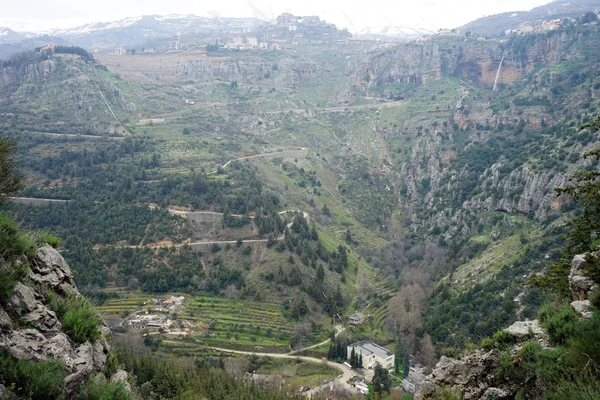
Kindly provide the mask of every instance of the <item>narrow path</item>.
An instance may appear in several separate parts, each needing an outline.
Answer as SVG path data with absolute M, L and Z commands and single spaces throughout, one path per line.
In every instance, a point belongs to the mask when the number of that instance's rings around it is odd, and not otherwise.
M 55 199 L 38 198 L 18 197 L 9 197 L 8 199 L 14 203 L 37 206 L 40 205 L 56 203 L 65 203 L 69 200 Z
M 223 169 L 230 165 L 232 162 L 246 160 L 255 158 L 266 157 L 276 157 L 280 156 L 297 157 L 306 157 L 308 152 L 308 148 L 300 147 L 294 150 L 285 150 L 277 152 L 265 153 L 242 157 L 230 160 L 224 164 L 219 168 Z M 216 174 L 219 169 L 218 169 L 211 172 L 211 174 Z
M 402 100 L 394 101 L 381 103 L 367 104 L 349 106 L 317 108 L 312 109 L 300 108 L 284 110 L 266 111 L 265 114 L 283 114 L 291 112 L 296 113 L 306 113 L 307 111 L 324 112 L 343 112 L 347 110 L 360 109 L 376 109 L 391 108 L 400 107 L 405 105 L 410 101 Z
M 287 354 L 291 355 L 296 354 L 300 352 L 318 347 L 319 347 L 328 343 L 332 340 L 328 339 L 324 341 L 307 347 L 304 347 L 300 349 L 291 351 Z M 346 330 L 347 329 L 343 327 L 340 325 L 336 325 L 334 329 L 335 329 L 336 333 L 335 332 L 335 337 L 338 337 L 339 335 L 340 334 Z
M 37 131 L 33 132 L 27 132 L 31 134 L 45 135 L 53 137 L 62 138 L 60 137 L 69 138 L 73 138 L 94 139 L 101 139 L 122 140 L 126 137 L 122 136 L 103 136 L 99 135 L 77 134 L 60 133 L 54 132 L 42 132 Z
M 215 244 L 220 245 L 234 245 L 238 243 L 238 240 L 211 240 L 209 241 L 201 241 L 185 243 L 150 245 L 121 245 L 117 246 L 113 245 L 98 245 L 93 248 L 97 249 L 110 247 L 111 248 L 130 248 L 134 249 L 141 248 L 150 248 L 154 249 L 175 247 L 176 248 L 185 246 L 189 246 L 193 249 L 201 250 L 209 248 Z M 200 214 L 222 216 L 222 213 L 212 212 L 204 211 L 206 212 L 188 212 L 169 209 L 167 210 L 174 215 L 178 215 L 185 218 L 185 214 Z M 271 239 L 242 239 L 242 243 L 248 244 L 249 243 L 267 243 Z M 310 217 L 308 213 L 302 211 L 303 217 L 309 224 L 310 220 Z M 290 212 L 302 212 L 297 210 L 285 210 L 279 212 L 280 215 Z M 284 233 L 274 239 L 278 241 L 285 239 L 285 235 Z M 293 221 L 287 224 L 288 230 L 293 225 Z

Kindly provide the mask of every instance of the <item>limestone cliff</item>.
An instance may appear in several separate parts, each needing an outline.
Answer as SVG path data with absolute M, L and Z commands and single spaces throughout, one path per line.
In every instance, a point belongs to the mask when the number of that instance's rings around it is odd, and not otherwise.
M 137 110 L 136 105 L 125 97 L 123 93 L 115 83 L 102 75 L 102 67 L 71 54 L 42 55 L 37 53 L 30 52 L 0 64 L 0 106 L 14 126 L 24 127 L 37 131 L 45 131 L 59 133 L 83 133 L 88 130 L 94 133 L 118 132 L 123 130 L 118 121 Z M 23 112 L 19 104 L 27 102 L 27 112 Z

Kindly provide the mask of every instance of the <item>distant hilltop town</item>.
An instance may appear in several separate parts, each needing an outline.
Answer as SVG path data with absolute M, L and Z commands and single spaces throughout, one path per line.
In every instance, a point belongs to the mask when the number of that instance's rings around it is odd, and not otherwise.
M 209 52 L 214 52 L 220 49 L 235 50 L 279 50 L 288 46 L 320 43 L 351 39 L 352 35 L 346 30 L 340 30 L 333 24 L 323 21 L 319 16 L 296 16 L 289 13 L 285 13 L 270 22 L 253 26 L 239 26 L 229 27 L 212 34 L 201 38 L 193 34 L 179 34 L 160 40 L 149 41 L 147 45 L 141 47 L 131 48 L 121 45 L 114 46 L 112 52 L 118 55 L 133 54 L 145 54 L 200 49 L 205 48 Z

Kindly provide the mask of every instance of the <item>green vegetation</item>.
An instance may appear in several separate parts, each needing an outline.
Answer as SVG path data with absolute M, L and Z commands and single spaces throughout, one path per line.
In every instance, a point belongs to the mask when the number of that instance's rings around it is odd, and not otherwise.
M 55 359 L 50 359 L 42 361 L 17 360 L 5 352 L 0 350 L 0 381 L 13 392 L 30 398 L 41 399 L 53 399 L 64 398 L 63 389 L 63 381 L 66 375 L 62 361 Z
M 553 347 L 543 347 L 537 342 L 529 342 L 522 346 L 515 357 L 511 357 L 510 349 L 513 339 L 506 331 L 497 331 L 492 338 L 485 339 L 481 344 L 484 349 L 496 348 L 500 350 L 500 364 L 498 371 L 501 377 L 522 383 L 518 397 L 533 395 L 537 398 L 550 399 L 567 399 L 571 396 L 578 398 L 592 399 L 600 395 L 600 388 L 598 384 L 600 377 L 600 365 L 595 361 L 600 359 L 600 312 L 598 308 L 597 293 L 591 293 L 592 313 L 590 318 L 582 319 L 570 306 L 571 295 L 568 290 L 566 266 L 559 263 L 551 263 L 547 277 L 537 278 L 531 281 L 550 292 L 558 301 L 551 303 L 547 303 L 539 309 L 538 318 L 548 336 Z M 582 210 L 580 215 L 574 217 L 570 223 L 571 229 L 568 235 L 568 241 L 563 251 L 563 258 L 571 259 L 576 252 L 589 252 L 594 234 L 600 227 L 595 215 L 600 199 L 597 172 L 581 172 L 575 175 L 577 184 L 558 191 L 569 194 L 575 201 L 582 199 Z M 596 283 L 600 283 L 598 276 L 592 275 Z M 600 155 L 597 151 L 590 153 L 596 156 Z M 540 394 L 540 384 L 543 389 Z
M 80 295 L 72 295 L 65 297 L 55 293 L 51 290 L 47 290 L 46 293 L 48 297 L 48 307 L 55 312 L 62 325 L 63 330 L 77 343 L 82 343 L 89 339 L 93 343 L 100 338 L 100 319 L 95 309 L 88 299 Z
M 119 382 L 115 384 L 109 383 L 103 375 L 97 378 L 90 378 L 85 388 L 85 398 L 89 400 L 130 400 L 132 396 L 124 387 L 122 383 Z
M 5 201 L 7 197 L 19 191 L 24 185 L 22 176 L 18 171 L 16 163 L 13 154 L 16 148 L 16 141 L 12 138 L 2 135 L 0 138 L 0 200 L 1 202 Z
M 390 393 L 391 391 L 392 383 L 389 374 L 388 370 L 384 368 L 378 363 L 375 367 L 372 382 L 373 388 L 375 393 L 377 393 L 380 397 L 384 393 Z
M 162 358 L 155 357 L 149 354 L 141 354 L 122 349 L 119 353 L 119 360 L 126 369 L 136 375 L 138 385 L 160 397 L 172 399 L 204 398 L 208 400 L 219 400 L 225 398 L 234 398 L 244 400 L 262 400 L 287 398 L 283 393 L 248 385 L 233 379 L 217 366 L 212 365 L 208 362 L 199 362 L 195 365 L 189 362 L 175 362 Z
M 0 303 L 5 301 L 12 295 L 15 285 L 27 274 L 27 264 L 14 261 L 16 257 L 22 254 L 33 255 L 36 249 L 27 236 L 20 231 L 17 224 L 5 215 L 0 214 L 0 259 L 4 261 L 0 266 Z

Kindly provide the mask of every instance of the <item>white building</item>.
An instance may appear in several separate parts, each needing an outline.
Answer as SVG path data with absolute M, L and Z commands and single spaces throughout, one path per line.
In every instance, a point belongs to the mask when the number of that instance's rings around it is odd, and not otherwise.
M 362 324 L 364 320 L 364 314 L 359 312 L 360 313 L 355 313 L 350 315 L 349 318 L 349 324 L 352 325 L 357 326 Z
M 362 365 L 363 369 L 373 369 L 379 363 L 383 368 L 388 369 L 394 368 L 395 358 L 394 354 L 388 350 L 370 341 L 363 341 L 347 346 L 347 358 L 350 359 L 353 348 L 355 353 L 359 358 L 362 353 Z
M 258 38 L 256 37 L 250 36 L 248 37 L 247 38 L 247 42 L 248 46 L 253 47 L 257 47 L 259 43 Z

